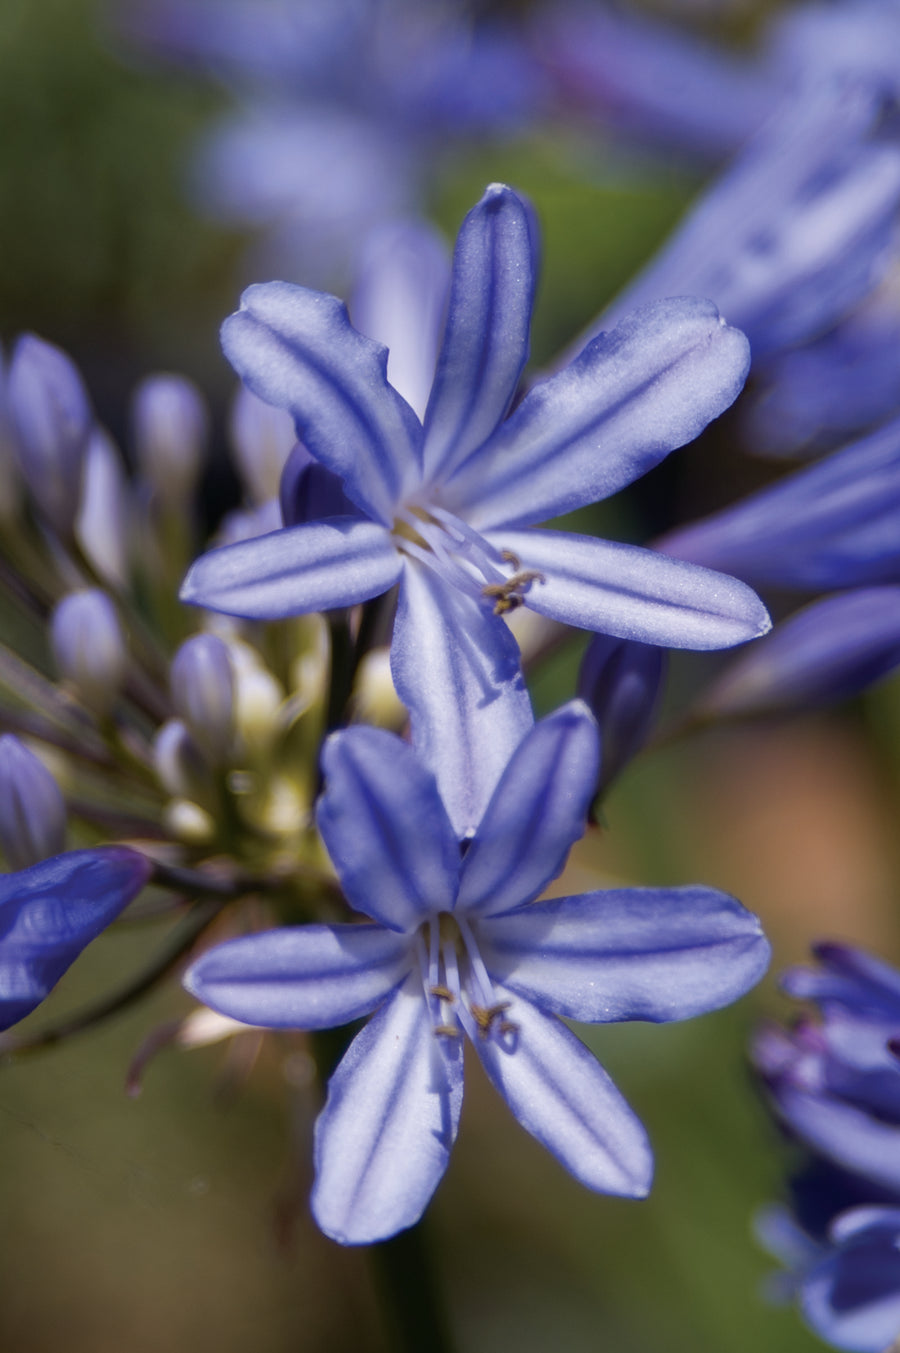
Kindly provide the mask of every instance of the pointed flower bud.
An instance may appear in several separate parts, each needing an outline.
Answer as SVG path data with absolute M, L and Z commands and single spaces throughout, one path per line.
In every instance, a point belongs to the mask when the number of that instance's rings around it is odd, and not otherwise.
M 62 794 L 52 774 L 38 757 L 13 735 L 2 735 L 0 739 L 0 845 L 8 863 L 15 870 L 25 869 L 64 850 L 66 826 L 66 809 Z
M 67 595 L 56 608 L 51 619 L 50 636 L 52 649 L 61 676 L 73 685 L 84 704 L 101 716 L 108 712 L 116 698 L 124 680 L 127 657 L 125 642 L 116 611 L 109 597 L 101 589 L 88 589 Z
M 83 465 L 93 421 L 87 393 L 78 371 L 65 352 L 30 333 L 18 339 L 10 366 L 8 392 L 10 417 L 17 440 L 21 469 L 37 507 L 56 530 L 66 535 L 71 532 L 80 500 Z
M 194 384 L 180 375 L 161 374 L 146 378 L 135 391 L 132 410 L 135 447 L 142 474 L 167 506 L 177 506 L 184 503 L 193 491 L 204 457 L 208 428 L 208 416 L 204 400 Z
M 201 803 L 208 801 L 213 785 L 208 764 L 184 722 L 179 719 L 169 719 L 161 726 L 154 740 L 153 749 L 154 766 L 160 782 L 171 796 Z
M 120 454 L 112 440 L 103 429 L 96 428 L 90 440 L 85 463 L 82 499 L 75 530 L 78 540 L 84 552 L 101 575 L 113 585 L 124 585 L 128 578 L 132 528 L 128 482 Z
M 825 705 L 852 697 L 900 667 L 900 585 L 856 589 L 818 600 L 777 625 L 770 635 L 746 648 L 699 701 L 697 711 L 702 717 L 729 718 L 776 712 L 791 712 Z
M 0 954 L 0 1028 L 5 1029 L 25 1017 L 42 1002 L 82 950 L 119 915 L 146 883 L 151 871 L 150 861 L 136 852 L 122 847 L 103 847 L 60 854 L 20 872 L 0 876 L 0 933 L 4 934 Z
M 643 745 L 654 722 L 665 678 L 666 652 L 660 647 L 596 634 L 588 646 L 580 670 L 577 689 L 580 697 L 587 703 L 598 722 L 601 733 L 602 760 L 599 788 L 605 789 Z
M 170 677 L 172 696 L 176 709 L 201 749 L 214 766 L 226 763 L 232 746 L 234 727 L 234 673 L 227 645 L 214 634 L 196 634 L 182 644 L 172 662 Z
M 254 503 L 261 504 L 278 495 L 281 472 L 296 439 L 293 421 L 288 413 L 262 401 L 241 384 L 238 389 L 231 411 L 230 432 L 235 463 L 248 496 Z

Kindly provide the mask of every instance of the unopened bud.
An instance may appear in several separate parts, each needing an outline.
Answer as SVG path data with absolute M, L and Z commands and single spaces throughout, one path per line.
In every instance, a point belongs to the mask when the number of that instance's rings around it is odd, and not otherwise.
M 168 793 L 175 797 L 206 802 L 214 789 L 208 763 L 182 720 L 170 719 L 161 726 L 156 735 L 153 745 L 154 766 L 159 780 Z
M 132 406 L 135 447 L 142 474 L 167 506 L 177 507 L 185 503 L 193 492 L 205 454 L 208 426 L 208 416 L 203 397 L 193 383 L 179 375 L 161 374 L 146 378 L 136 389 Z
M 70 593 L 58 605 L 52 615 L 50 629 L 51 644 L 59 672 L 73 687 L 84 704 L 99 715 L 106 714 L 112 706 L 123 684 L 127 660 L 126 645 L 115 608 L 109 597 L 99 588 Z
M 53 776 L 36 755 L 14 735 L 0 735 L 0 843 L 7 861 L 13 870 L 21 870 L 62 852 L 65 848 L 66 808 L 61 792 Z
M 232 746 L 234 727 L 235 677 L 227 645 L 214 634 L 203 633 L 192 636 L 180 646 L 171 665 L 170 684 L 174 704 L 199 746 L 215 767 L 227 763 Z
M 238 389 L 231 411 L 230 430 L 235 462 L 246 491 L 252 502 L 261 504 L 277 497 L 282 469 L 296 440 L 293 421 L 289 414 L 264 402 L 242 385 Z
M 96 428 L 90 439 L 85 463 L 82 498 L 75 529 L 78 540 L 84 553 L 104 579 L 116 586 L 124 585 L 128 578 L 132 527 L 128 482 L 119 452 L 104 429 Z
M 10 367 L 8 387 L 9 413 L 16 440 L 22 474 L 37 507 L 55 529 L 65 536 L 71 533 L 80 501 L 83 466 L 93 422 L 89 399 L 80 375 L 68 356 L 58 348 L 31 334 L 25 334 L 17 342 Z
M 578 678 L 577 693 L 588 704 L 600 727 L 602 756 L 600 788 L 605 789 L 644 744 L 655 719 L 664 681 L 666 666 L 665 650 L 652 645 L 597 634 L 592 639 L 585 653 Z

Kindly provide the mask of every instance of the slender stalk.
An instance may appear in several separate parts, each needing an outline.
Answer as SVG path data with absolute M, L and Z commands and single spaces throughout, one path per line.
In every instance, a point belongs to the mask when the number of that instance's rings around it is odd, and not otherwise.
M 390 1348 L 396 1353 L 451 1353 L 452 1348 L 444 1304 L 439 1294 L 428 1237 L 427 1224 L 424 1219 L 413 1227 L 380 1244 L 370 1247 L 369 1255 L 385 1320 Z

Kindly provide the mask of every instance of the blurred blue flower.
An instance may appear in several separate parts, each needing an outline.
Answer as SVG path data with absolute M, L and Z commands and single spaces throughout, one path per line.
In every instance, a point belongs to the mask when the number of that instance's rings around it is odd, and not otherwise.
M 728 1004 L 756 983 L 768 963 L 768 946 L 756 920 L 729 896 L 704 888 L 621 890 L 533 902 L 563 867 L 570 846 L 581 836 L 598 769 L 597 726 L 581 702 L 573 702 L 535 726 L 520 744 L 463 853 L 431 776 L 408 745 L 385 731 L 356 726 L 330 737 L 322 754 L 327 786 L 317 819 L 349 904 L 373 923 L 285 928 L 227 942 L 195 961 L 184 980 L 191 993 L 223 1014 L 267 1027 L 322 1029 L 376 1012 L 354 1041 L 331 1079 L 327 1102 L 317 1124 L 313 1211 L 323 1231 L 343 1243 L 370 1244 L 416 1222 L 442 1176 L 457 1128 L 463 1090 L 461 1034 L 468 1035 L 486 1070 L 520 1122 L 583 1183 L 599 1191 L 641 1198 L 651 1185 L 652 1159 L 644 1130 L 599 1065 L 556 1016 L 595 1022 L 683 1019 Z
M 324 7 L 314 0 L 156 0 L 131 5 L 119 24 L 142 48 L 219 73 L 236 89 L 242 106 L 216 126 L 197 156 L 195 192 L 199 206 L 242 224 L 269 228 L 265 251 L 271 268 L 278 259 L 289 275 L 320 281 L 344 273 L 370 230 L 416 212 L 439 165 L 466 138 L 516 133 L 531 121 L 542 100 L 543 75 L 513 23 L 485 20 L 476 5 L 463 7 L 445 0 L 342 0 Z
M 832 943 L 815 946 L 819 967 L 790 969 L 782 981 L 788 994 L 818 1005 L 818 1019 L 805 1017 L 791 1031 L 772 1026 L 759 1031 L 752 1054 L 779 1123 L 806 1151 L 807 1163 L 790 1181 L 797 1221 L 796 1244 L 781 1245 L 794 1225 L 785 1213 L 765 1221 L 765 1236 L 794 1270 L 792 1284 L 809 1325 L 836 1347 L 866 1353 L 882 1353 L 900 1334 L 900 1063 L 893 1049 L 900 1034 L 900 972 L 857 948 Z
M 900 582 L 900 419 L 896 419 L 874 433 L 789 476 L 714 515 L 671 532 L 658 542 L 659 548 L 678 557 L 730 572 L 750 583 L 810 590 Z
M 694 712 L 705 718 L 731 718 L 773 712 L 801 711 L 850 698 L 900 667 L 900 586 L 853 589 L 818 600 L 776 625 L 773 631 L 734 660 L 698 700 Z
M 569 624 L 659 645 L 708 649 L 740 643 L 767 630 L 769 620 L 756 595 L 734 580 L 634 547 L 567 533 L 530 529 L 532 524 L 609 496 L 657 464 L 670 450 L 691 440 L 737 396 L 746 372 L 747 344 L 708 303 L 685 299 L 651 305 L 591 343 L 569 367 L 533 389 L 506 420 L 526 360 L 535 271 L 536 235 L 529 207 L 508 188 L 494 184 L 465 220 L 457 242 L 446 329 L 424 425 L 385 378 L 386 351 L 351 328 L 345 309 L 335 298 L 279 282 L 250 288 L 222 329 L 225 353 L 254 394 L 290 411 L 321 478 L 339 486 L 352 512 L 294 524 L 283 531 L 211 552 L 195 562 L 181 590 L 184 601 L 248 618 L 276 618 L 356 604 L 401 584 L 392 651 L 394 683 L 411 713 L 417 745 L 439 780 L 454 825 L 462 834 L 473 827 L 531 717 L 514 641 L 501 616 L 520 605 Z
M 99 847 L 62 854 L 15 873 L 0 876 L 0 1028 L 5 1029 L 23 1018 L 40 1004 L 85 947 L 121 913 L 148 881 L 152 867 L 146 857 L 123 847 Z

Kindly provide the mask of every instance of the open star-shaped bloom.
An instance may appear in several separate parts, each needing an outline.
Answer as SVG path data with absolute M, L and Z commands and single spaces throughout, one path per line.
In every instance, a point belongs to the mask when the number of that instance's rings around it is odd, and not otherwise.
M 462 835 L 478 821 L 509 757 L 533 720 L 514 642 L 502 615 L 522 604 L 564 623 L 664 646 L 707 649 L 742 643 L 768 629 L 768 616 L 755 594 L 734 579 L 636 547 L 563 532 L 534 530 L 535 524 L 611 495 L 692 439 L 735 399 L 750 359 L 744 336 L 726 326 L 711 303 L 692 298 L 656 302 L 594 339 L 570 366 L 532 389 L 507 419 L 526 358 L 536 267 L 535 229 L 530 209 L 511 189 L 494 184 L 462 225 L 455 253 L 446 328 L 424 426 L 386 378 L 386 350 L 351 327 L 345 307 L 333 297 L 281 282 L 251 287 L 223 328 L 223 349 L 248 387 L 264 401 L 289 410 L 320 474 L 334 478 L 337 516 L 288 522 L 286 529 L 211 552 L 194 563 L 181 592 L 185 601 L 248 618 L 271 619 L 362 602 L 401 582 L 392 653 L 394 683 L 411 713 L 415 744 L 437 775 L 452 822 Z
M 575 701 L 533 727 L 520 744 L 467 848 L 462 852 L 432 776 L 409 746 L 386 731 L 356 726 L 330 737 L 323 755 L 328 786 L 319 806 L 318 823 L 350 904 L 373 922 L 279 929 L 227 942 L 198 959 L 185 978 L 188 990 L 217 1011 L 259 1026 L 322 1029 L 376 1013 L 353 1041 L 330 1082 L 327 1103 L 317 1123 L 313 1211 L 323 1231 L 345 1244 L 381 1240 L 417 1221 L 442 1176 L 457 1129 L 463 1089 L 462 1033 L 470 1038 L 489 1076 L 522 1124 L 588 1188 L 631 1197 L 645 1196 L 651 1182 L 652 1158 L 643 1127 L 595 1059 L 557 1016 L 593 1022 L 682 1019 L 736 1000 L 761 977 L 769 957 L 758 921 L 732 898 L 707 888 L 613 890 L 535 902 L 582 832 L 599 765 L 596 725 L 584 704 Z

